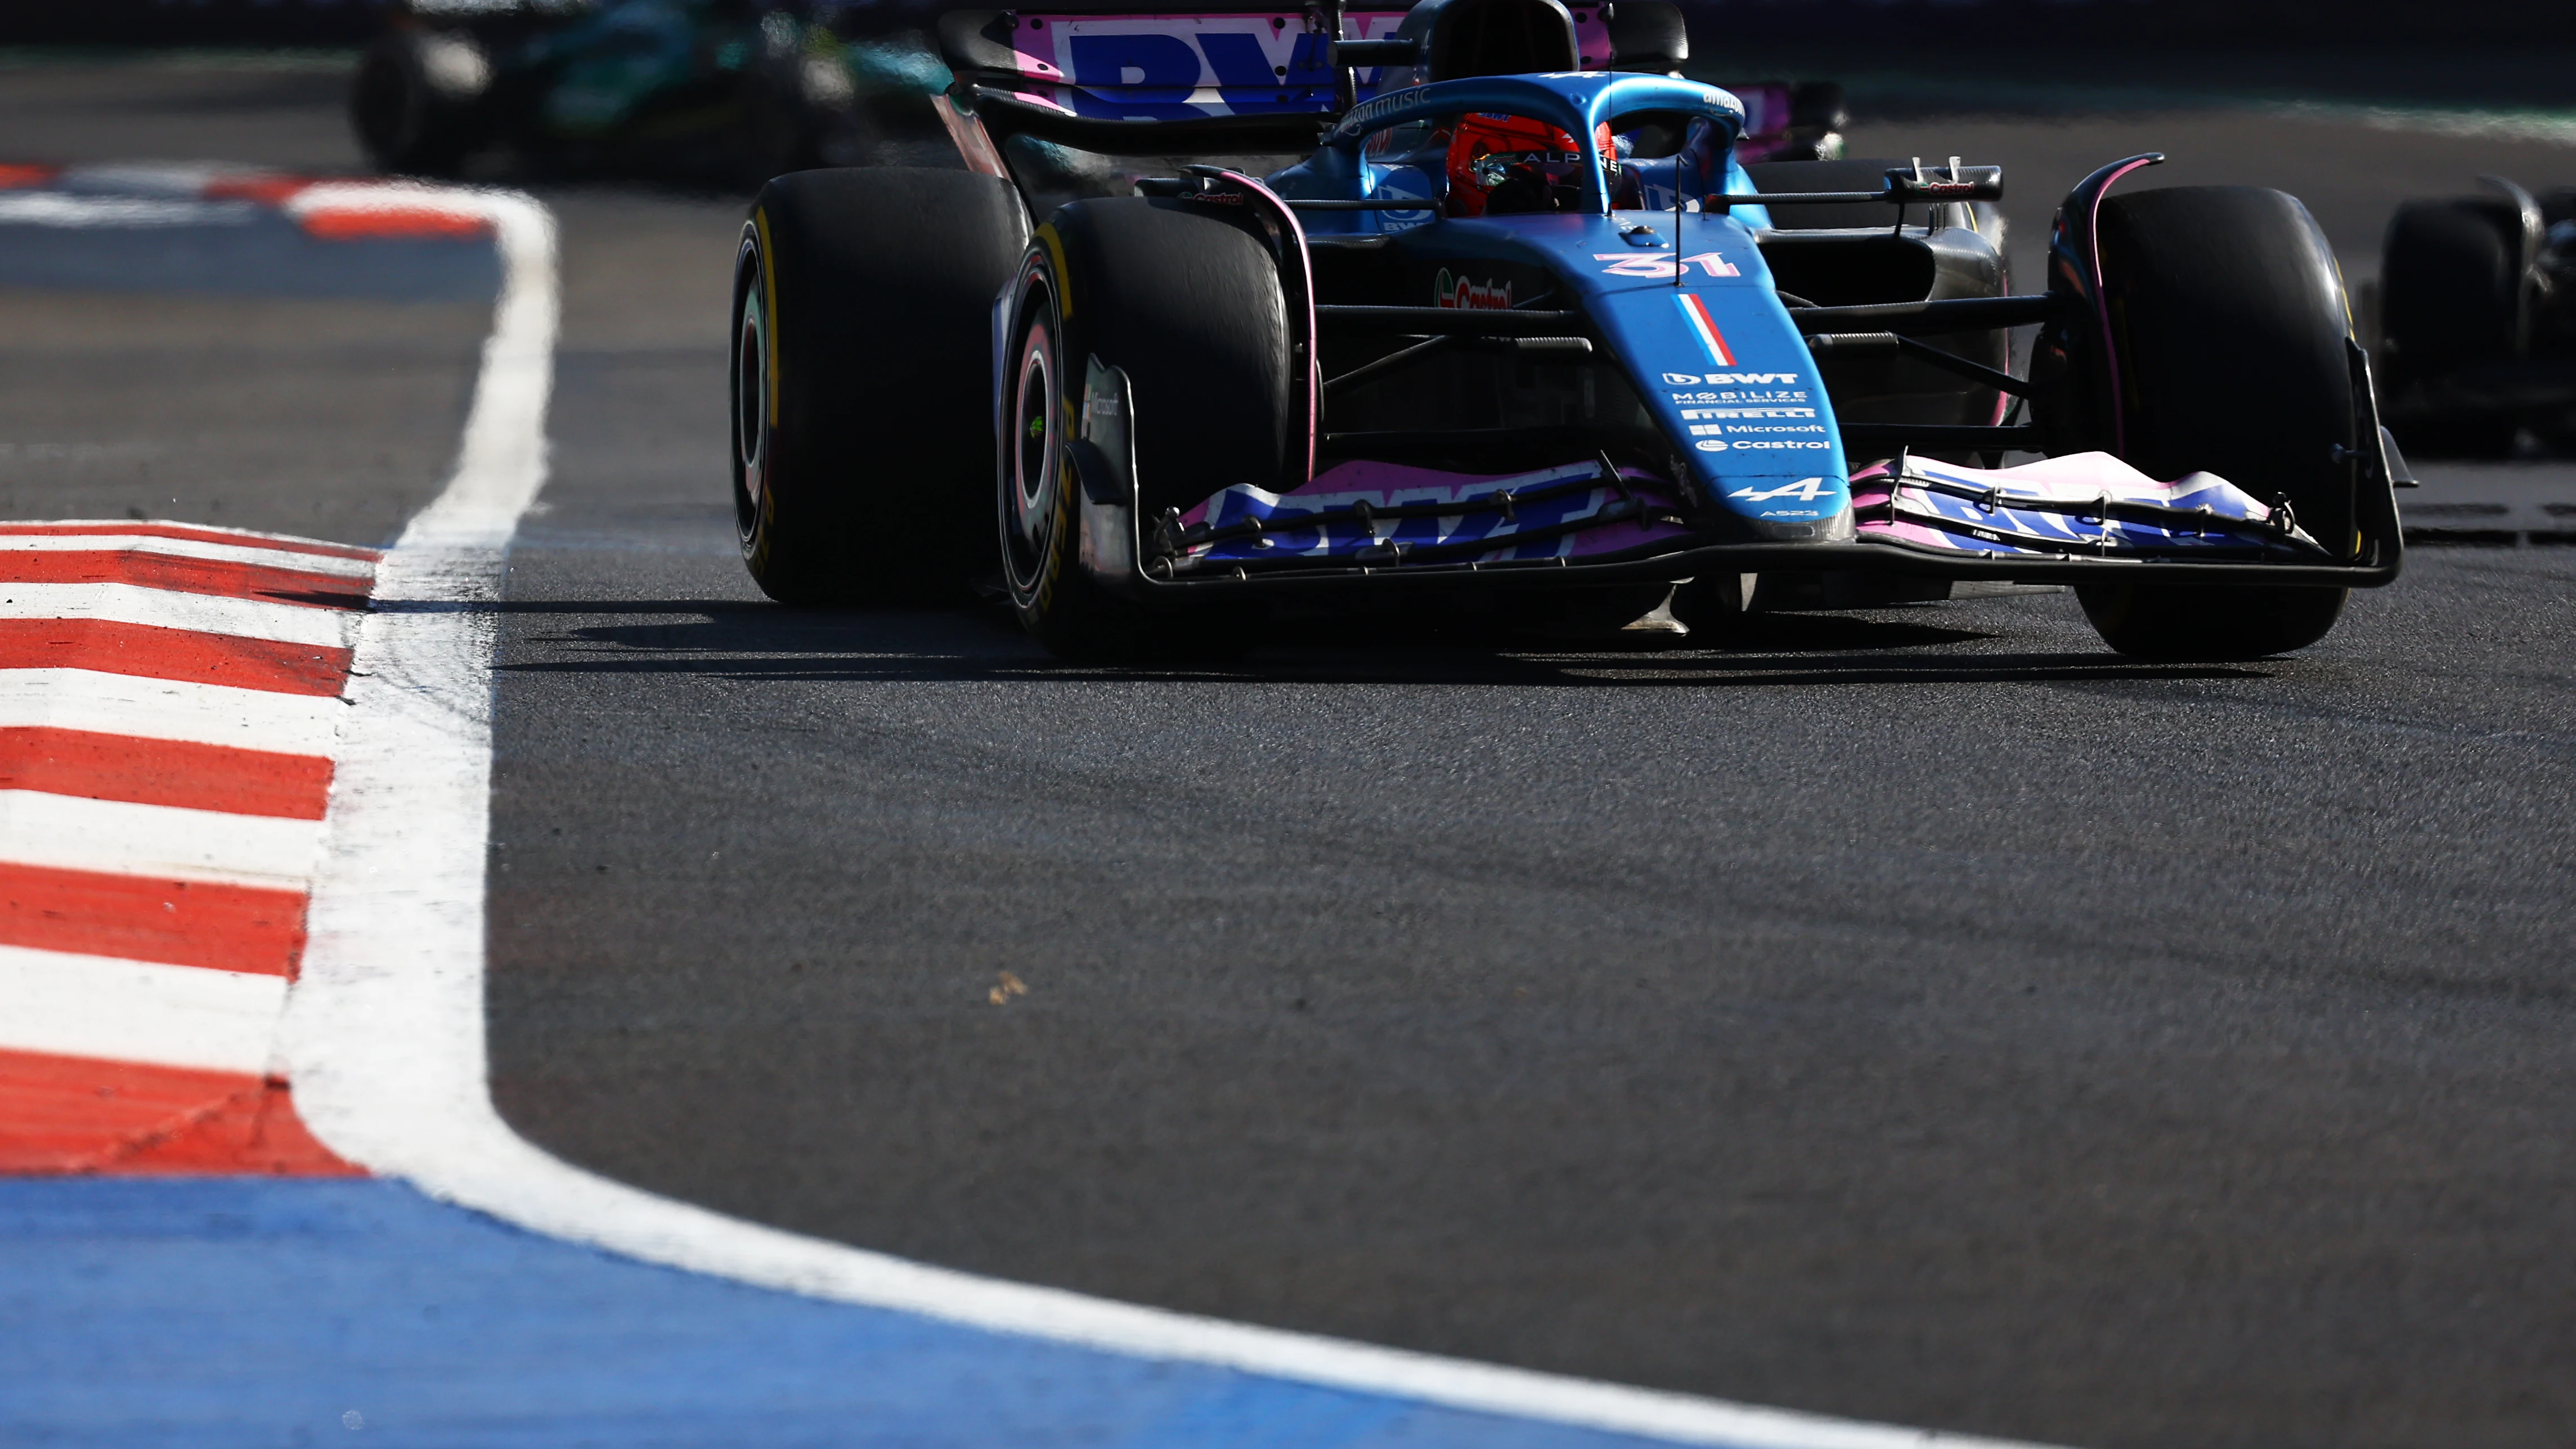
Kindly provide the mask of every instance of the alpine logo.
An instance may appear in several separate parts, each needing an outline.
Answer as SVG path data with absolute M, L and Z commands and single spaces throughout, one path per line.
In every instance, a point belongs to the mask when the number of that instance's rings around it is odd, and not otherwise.
M 1731 498 L 1741 499 L 1751 502 L 1766 502 L 1786 497 L 1812 502 L 1836 491 L 1837 484 L 1822 477 L 1810 477 L 1767 490 L 1751 488 L 1736 490 L 1727 495 Z
M 1736 366 L 1736 360 L 1702 298 L 1697 294 L 1685 292 L 1676 295 L 1674 299 L 1682 314 L 1685 322 L 1706 352 L 1711 363 L 1722 368 Z
M 1455 277 L 1445 268 L 1439 271 L 1435 279 L 1435 306 L 1445 309 L 1507 310 L 1512 307 L 1512 284 L 1507 282 L 1497 285 L 1473 282 L 1463 277 Z

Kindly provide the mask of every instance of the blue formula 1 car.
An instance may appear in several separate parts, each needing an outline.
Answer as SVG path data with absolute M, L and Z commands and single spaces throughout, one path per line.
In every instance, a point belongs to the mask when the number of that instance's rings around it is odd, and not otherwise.
M 2145 658 L 2247 658 L 2303 647 L 2331 629 L 2349 589 L 2392 582 L 2402 559 L 2392 491 L 2405 469 L 2383 429 L 2331 252 L 2301 204 L 2272 190 L 2187 188 L 2108 194 L 2145 156 L 2096 171 L 2057 210 L 2045 290 L 2014 293 L 1999 242 L 1994 168 L 1820 160 L 1748 163 L 1740 97 L 1669 73 L 1679 16 L 1636 1 L 1579 10 L 1551 0 L 1425 0 L 1387 27 L 1320 12 L 980 14 L 942 27 L 957 84 L 936 100 L 960 168 L 807 171 L 771 182 L 745 226 L 735 279 L 734 494 L 747 564 L 773 598 L 813 602 L 927 590 L 995 566 L 1023 624 L 1060 654 L 1132 657 L 1290 603 L 1379 600 L 1628 620 L 1664 602 L 1696 630 L 1781 602 L 1848 606 L 1942 597 L 1962 579 L 2069 583 L 2112 648 Z M 2037 324 L 2027 368 L 2012 370 L 2011 329 Z

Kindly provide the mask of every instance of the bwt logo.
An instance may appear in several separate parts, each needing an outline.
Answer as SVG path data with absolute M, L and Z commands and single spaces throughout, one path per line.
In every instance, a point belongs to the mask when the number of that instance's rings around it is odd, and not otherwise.
M 1780 385 L 1795 384 L 1799 375 L 1780 373 L 1734 373 L 1690 374 L 1667 372 L 1662 375 L 1667 385 L 1684 386 Z
M 1322 36 L 1308 33 L 1302 18 L 1246 16 L 1192 17 L 1049 17 L 1012 32 L 1024 71 L 1071 84 L 1065 100 L 1077 114 L 1106 118 L 1177 119 L 1193 116 L 1313 110 L 1318 87 L 1328 98 L 1334 75 Z M 1357 17 L 1367 38 L 1387 38 L 1402 21 L 1401 12 Z M 1397 102 L 1383 96 L 1345 116 L 1342 131 L 1366 124 Z M 1362 68 L 1361 89 L 1364 96 L 1377 88 L 1378 68 Z

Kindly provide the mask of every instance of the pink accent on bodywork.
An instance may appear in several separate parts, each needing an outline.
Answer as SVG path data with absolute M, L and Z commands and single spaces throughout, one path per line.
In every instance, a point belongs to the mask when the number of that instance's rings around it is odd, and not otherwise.
M 1022 14 L 1013 28 L 1012 47 L 1019 60 L 1019 73 L 1032 79 L 1058 84 L 1070 79 L 1057 62 L 1059 33 L 1068 21 L 1077 26 L 1105 22 L 1154 21 L 1176 35 L 1193 32 L 1212 20 L 1231 28 L 1250 18 L 1244 13 L 1207 14 L 1138 12 L 1121 14 Z M 1588 70 L 1606 68 L 1614 58 L 1608 26 L 1597 5 L 1576 11 L 1575 37 L 1579 67 Z M 1345 11 L 1344 24 L 1347 39 L 1378 39 L 1392 36 L 1405 17 L 1405 10 L 1353 10 Z M 1277 17 L 1287 23 L 1276 32 L 1282 35 L 1307 34 L 1305 14 L 1282 10 Z
M 932 97 L 934 108 L 970 172 L 1009 180 L 1010 176 L 980 119 L 959 109 L 946 94 Z
M 1308 376 L 1304 458 L 1297 472 L 1302 479 L 1313 478 L 1318 444 L 1321 386 L 1320 349 L 1316 344 L 1315 296 L 1308 248 L 1301 225 L 1292 208 L 1260 180 L 1228 170 L 1221 176 L 1261 199 L 1282 222 L 1295 253 L 1300 275 L 1304 315 L 1298 335 L 1305 345 Z
M 1745 115 L 1744 126 L 1734 148 L 1738 160 L 1748 163 L 1770 160 L 1792 144 L 1788 129 L 1792 110 L 1792 86 L 1778 82 L 1730 83 L 1725 88 L 1741 102 Z
M 2112 454 L 2093 451 L 2052 457 L 2027 464 L 1992 470 L 1915 461 L 1909 466 L 1921 474 L 1997 488 L 2003 495 L 2071 502 L 2087 501 L 2106 496 L 2114 499 L 2163 503 L 2177 493 L 2197 491 L 2225 481 L 2209 473 L 2195 473 L 2173 482 L 2159 482 Z M 1863 489 L 1875 487 L 1870 501 L 1883 503 L 1894 468 L 1883 461 L 1853 474 L 1850 480 L 1856 506 L 1864 501 Z M 2259 515 L 2263 508 L 2248 495 L 2245 503 Z
M 1058 36 L 1068 22 L 1078 29 L 1084 25 L 1150 21 L 1163 33 L 1186 36 L 1214 22 L 1229 31 L 1258 16 L 1248 12 L 1214 14 L 1135 12 L 1116 14 L 1022 14 L 1013 30 L 1013 49 L 1020 58 L 1020 73 L 1031 78 L 1051 82 L 1067 82 L 1071 77 L 1057 64 Z M 1345 38 L 1383 38 L 1392 34 L 1406 12 L 1353 10 L 1344 13 Z M 1282 10 L 1276 17 L 1287 22 L 1274 33 L 1284 37 L 1307 34 L 1304 12 Z M 1607 26 L 1596 23 L 1605 47 Z M 1578 25 L 1578 39 L 1584 32 Z
M 1020 17 L 1013 30 L 1013 49 L 1020 58 L 1020 72 L 1035 79 L 1062 80 L 1064 76 L 1051 58 L 1055 45 L 1056 24 L 1067 17 L 1058 16 L 1030 15 Z M 1106 18 L 1135 18 L 1131 17 L 1101 17 Z
M 1904 500 L 1908 507 L 1934 502 L 1918 484 L 1926 479 L 1994 490 L 1991 503 L 1974 505 L 1979 512 L 2010 511 L 2016 499 L 2080 504 L 2105 501 L 2207 509 L 2213 524 L 2269 518 L 2270 509 L 2220 476 L 2199 471 L 2170 482 L 2157 481 L 2112 454 L 2094 451 L 2060 456 L 2004 469 L 1988 470 L 1917 460 L 1910 461 L 1905 485 L 1915 494 Z M 1861 534 L 1947 548 L 1957 546 L 1950 534 L 1928 524 L 1879 517 L 1858 523 Z M 1850 481 L 1854 511 L 1862 512 L 1885 507 L 1896 482 L 1891 464 L 1882 462 L 1853 474 Z
M 2120 371 L 2108 316 L 2105 280 L 2101 260 L 2099 210 L 2111 187 L 2132 171 L 2157 162 L 2142 157 L 2121 167 L 2096 193 L 2089 228 L 2093 288 L 2111 394 L 2115 451 L 2125 456 L 2125 409 Z
M 1604 69 L 1615 60 L 1614 48 L 1610 41 L 1607 23 L 1599 6 L 1576 10 L 1575 32 L 1579 67 L 1586 70 Z

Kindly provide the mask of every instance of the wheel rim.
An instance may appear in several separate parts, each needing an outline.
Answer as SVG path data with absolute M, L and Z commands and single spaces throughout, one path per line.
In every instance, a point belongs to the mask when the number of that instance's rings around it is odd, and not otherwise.
M 1062 420 L 1059 416 L 1056 345 L 1051 300 L 1039 289 L 1032 289 L 1013 373 L 1013 404 L 1007 438 L 1008 451 L 1002 482 L 1004 549 L 1014 593 L 1024 602 L 1036 591 L 1057 523 L 1062 468 Z
M 737 515 L 742 535 L 749 537 L 758 520 L 765 492 L 765 469 L 769 457 L 770 421 L 765 307 L 761 273 L 756 254 L 747 243 L 741 273 L 738 338 L 731 374 Z

